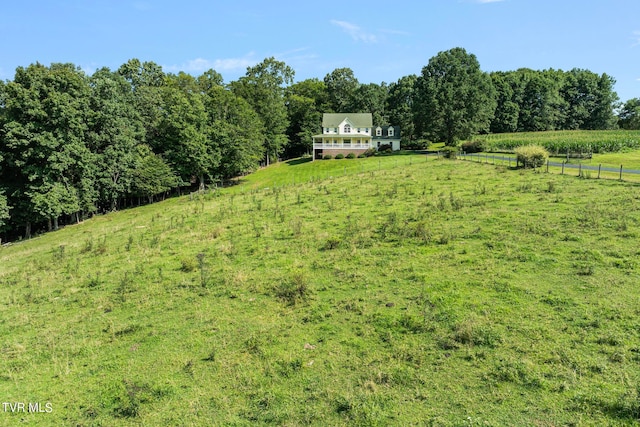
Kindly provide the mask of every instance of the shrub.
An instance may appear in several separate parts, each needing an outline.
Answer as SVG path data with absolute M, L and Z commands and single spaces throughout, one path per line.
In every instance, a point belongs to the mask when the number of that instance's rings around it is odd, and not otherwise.
M 475 141 L 467 141 L 461 144 L 461 150 L 466 153 L 475 153 L 482 152 L 486 150 L 486 145 L 485 141 L 477 140 L 473 140 Z
M 364 154 L 366 158 L 367 157 L 370 157 L 374 155 L 375 155 L 376 151 L 374 148 L 370 148 L 366 150 Z
M 348 159 L 354 159 L 356 157 L 354 153 L 348 153 L 346 157 Z
M 359 158 L 366 158 L 367 156 L 363 153 L 361 154 L 360 154 L 356 157 Z
M 324 155 L 323 155 L 322 159 L 325 160 L 331 160 L 333 158 L 330 154 L 326 154 Z
M 378 152 L 383 153 L 390 153 L 392 150 L 392 148 L 390 144 L 383 144 L 378 148 Z
M 426 140 L 422 139 L 422 140 L 407 141 L 403 140 L 401 143 L 403 149 L 406 150 L 424 150 L 428 149 L 431 144 L 430 140 Z
M 458 148 L 454 146 L 446 146 L 440 151 L 442 152 L 444 157 L 450 159 L 456 159 L 457 157 L 458 152 Z
M 336 155 L 335 158 L 336 159 L 343 159 L 344 157 L 345 156 L 341 153 L 340 153 Z
M 529 145 L 527 146 L 517 147 L 514 151 L 516 155 L 518 164 L 522 164 L 526 168 L 531 167 L 535 168 L 543 166 L 547 160 L 549 156 L 548 151 L 544 147 L 536 145 Z

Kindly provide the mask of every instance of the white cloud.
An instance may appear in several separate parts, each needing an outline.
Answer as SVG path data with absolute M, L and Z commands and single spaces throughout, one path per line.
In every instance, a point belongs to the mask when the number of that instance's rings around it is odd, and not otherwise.
M 330 20 L 331 24 L 339 27 L 356 41 L 361 41 L 367 43 L 377 43 L 377 37 L 373 34 L 367 32 L 363 30 L 358 26 L 352 23 L 346 21 L 334 20 Z
M 241 70 L 244 71 L 247 67 L 255 65 L 258 61 L 254 57 L 253 51 L 242 57 L 217 59 L 211 60 L 203 58 L 198 58 L 188 61 L 181 65 L 173 65 L 165 67 L 167 70 L 175 72 L 178 71 L 183 71 L 189 73 L 200 73 L 212 69 L 219 72 L 237 71 Z

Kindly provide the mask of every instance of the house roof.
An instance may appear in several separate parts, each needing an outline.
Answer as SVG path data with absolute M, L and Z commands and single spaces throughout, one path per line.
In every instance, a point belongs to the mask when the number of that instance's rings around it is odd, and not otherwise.
M 346 118 L 355 127 L 368 128 L 372 127 L 372 113 L 323 113 L 322 128 L 333 127 L 338 127 Z
M 372 128 L 372 137 L 375 139 L 387 139 L 394 140 L 398 139 L 399 140 L 401 136 L 400 131 L 400 127 L 398 126 L 380 126 Z M 382 130 L 382 135 L 380 136 L 376 136 L 376 130 L 378 127 Z M 389 128 L 393 128 L 394 132 L 393 131 L 393 136 L 389 136 L 389 131 L 388 133 Z

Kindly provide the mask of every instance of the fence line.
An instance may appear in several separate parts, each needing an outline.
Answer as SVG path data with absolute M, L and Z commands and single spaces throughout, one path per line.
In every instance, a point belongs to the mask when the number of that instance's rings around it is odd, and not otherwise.
M 546 171 L 549 172 L 549 166 L 561 168 L 561 175 L 565 175 L 565 169 L 577 169 L 578 171 L 577 176 L 580 177 L 584 176 L 584 171 L 593 171 L 598 173 L 597 178 L 600 179 L 602 172 L 610 172 L 618 174 L 618 179 L 623 182 L 623 174 L 640 175 L 640 170 L 630 169 L 624 169 L 622 164 L 619 168 L 615 167 L 602 166 L 602 164 L 598 164 L 598 166 L 587 165 L 583 165 L 581 161 L 578 165 L 565 162 L 567 161 L 557 162 L 547 160 L 546 165 Z M 462 152 L 459 155 L 463 160 L 476 161 L 480 163 L 490 163 L 488 159 L 491 159 L 491 164 L 496 165 L 496 160 L 501 161 L 503 166 L 507 161 L 510 168 L 513 162 L 515 167 L 517 164 L 515 159 L 511 157 L 491 155 L 487 154 L 466 153 Z

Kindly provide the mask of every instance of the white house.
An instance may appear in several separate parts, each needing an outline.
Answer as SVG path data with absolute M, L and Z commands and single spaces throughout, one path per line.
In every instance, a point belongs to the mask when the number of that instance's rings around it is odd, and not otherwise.
M 334 156 L 338 154 L 347 155 L 352 152 L 356 156 L 365 152 L 371 148 L 377 149 L 383 144 L 390 144 L 393 150 L 400 150 L 400 129 L 396 126 L 373 127 L 372 113 L 324 113 L 322 123 L 322 133 L 313 136 L 313 159 L 318 158 L 328 154 Z

